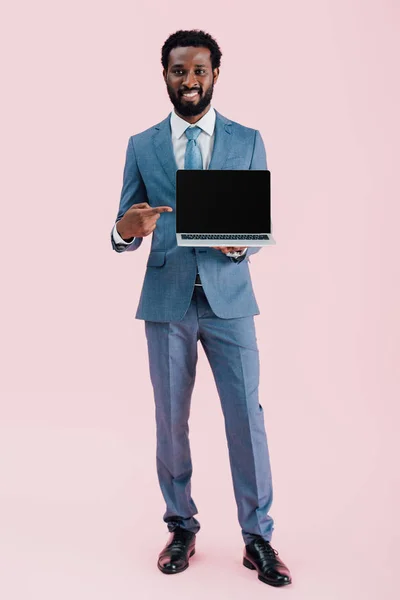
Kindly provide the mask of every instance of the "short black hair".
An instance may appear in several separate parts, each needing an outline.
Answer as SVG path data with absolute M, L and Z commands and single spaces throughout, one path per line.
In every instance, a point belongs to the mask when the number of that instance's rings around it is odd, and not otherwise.
M 163 68 L 167 71 L 170 51 L 177 47 L 186 47 L 190 46 L 197 47 L 204 47 L 209 48 L 212 67 L 213 70 L 220 67 L 222 53 L 216 40 L 209 34 L 202 30 L 195 29 L 191 30 L 179 30 L 169 36 L 163 45 L 161 53 L 161 60 Z

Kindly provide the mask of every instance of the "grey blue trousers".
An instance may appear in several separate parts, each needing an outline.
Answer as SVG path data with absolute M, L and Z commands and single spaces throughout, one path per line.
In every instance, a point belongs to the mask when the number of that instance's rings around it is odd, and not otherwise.
M 179 526 L 196 533 L 200 530 L 200 523 L 194 516 L 198 512 L 191 495 L 191 483 L 192 467 L 188 426 L 191 398 L 195 380 L 198 344 L 200 340 L 212 370 L 223 412 L 230 464 L 239 522 L 245 544 L 250 543 L 256 535 L 271 541 L 274 522 L 268 513 L 271 507 L 273 495 L 270 462 L 264 422 L 264 415 L 258 396 L 260 363 L 253 316 L 231 319 L 220 319 L 211 309 L 202 286 L 195 286 L 190 306 L 182 321 L 176 322 L 159 322 L 145 321 L 145 330 L 148 348 L 150 376 L 154 392 L 157 442 L 156 457 L 158 479 L 166 505 L 166 511 L 163 518 L 170 532 Z M 216 499 L 216 511 L 223 510 Z

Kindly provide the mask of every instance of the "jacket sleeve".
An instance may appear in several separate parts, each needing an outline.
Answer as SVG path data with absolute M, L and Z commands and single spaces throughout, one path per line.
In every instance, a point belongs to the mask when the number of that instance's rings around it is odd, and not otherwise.
M 267 164 L 266 153 L 265 148 L 260 132 L 257 130 L 255 130 L 254 142 L 253 153 L 251 162 L 250 166 L 250 170 L 268 170 Z M 245 259 L 246 255 L 249 256 L 258 252 L 263 248 L 261 247 L 248 247 L 245 255 L 239 258 L 234 261 L 236 262 L 240 262 Z
M 138 167 L 136 157 L 132 135 L 129 139 L 126 155 L 125 165 L 123 175 L 123 182 L 118 212 L 115 222 L 111 231 L 111 239 L 112 247 L 116 252 L 132 251 L 137 250 L 141 244 L 143 239 L 142 237 L 135 237 L 133 241 L 129 244 L 117 244 L 114 238 L 113 233 L 114 226 L 124 215 L 127 210 L 136 203 L 148 202 L 145 186 Z

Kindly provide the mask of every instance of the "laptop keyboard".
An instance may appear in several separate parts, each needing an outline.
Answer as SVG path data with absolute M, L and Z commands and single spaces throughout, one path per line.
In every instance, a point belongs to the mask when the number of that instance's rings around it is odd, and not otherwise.
M 182 239 L 216 239 L 239 240 L 257 240 L 264 239 L 268 240 L 269 239 L 268 235 L 264 234 L 181 234 Z

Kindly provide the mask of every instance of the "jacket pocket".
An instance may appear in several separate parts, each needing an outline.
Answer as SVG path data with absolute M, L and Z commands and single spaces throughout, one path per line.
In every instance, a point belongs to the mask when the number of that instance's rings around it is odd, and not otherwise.
M 221 170 L 245 170 L 249 169 L 247 164 L 243 158 L 230 158 L 221 166 Z
M 147 262 L 147 267 L 159 267 L 164 265 L 166 256 L 166 251 L 151 251 Z

